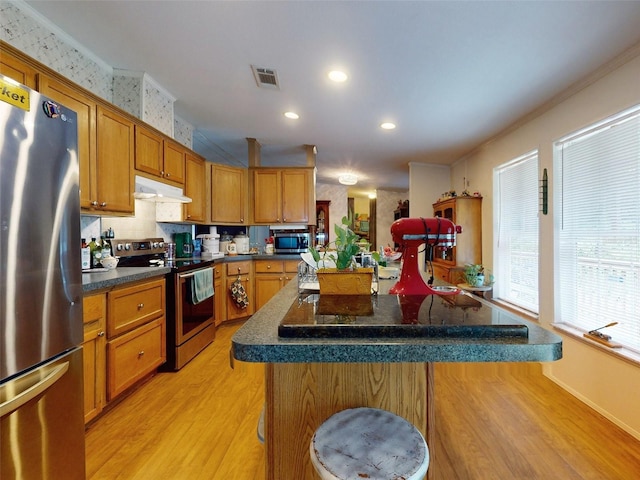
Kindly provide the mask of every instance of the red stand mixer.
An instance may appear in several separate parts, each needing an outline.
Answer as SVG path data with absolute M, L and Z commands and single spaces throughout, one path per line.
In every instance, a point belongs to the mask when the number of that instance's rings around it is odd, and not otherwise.
M 399 244 L 403 262 L 401 276 L 397 283 L 389 290 L 389 294 L 410 295 L 428 295 L 432 294 L 445 295 L 452 295 L 460 293 L 460 289 L 447 287 L 433 287 L 425 283 L 418 269 L 418 248 L 425 243 L 426 255 L 430 254 L 431 249 L 435 246 L 452 247 L 456 245 L 456 234 L 462 232 L 462 227 L 453 223 L 448 219 L 436 217 L 437 218 L 402 218 L 395 221 L 391 227 L 391 232 L 394 243 Z

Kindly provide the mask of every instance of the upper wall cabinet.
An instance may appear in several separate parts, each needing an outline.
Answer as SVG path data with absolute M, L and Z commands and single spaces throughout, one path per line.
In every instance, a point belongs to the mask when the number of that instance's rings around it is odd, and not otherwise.
M 99 105 L 97 111 L 97 156 L 96 161 L 97 185 L 96 196 L 91 202 L 92 208 L 98 211 L 123 214 L 132 214 L 134 210 L 134 200 L 133 196 L 134 186 L 133 164 L 134 154 L 134 124 L 129 119 L 113 110 Z
M 313 168 L 268 168 L 256 167 L 250 169 L 251 181 L 251 199 L 252 223 L 272 225 L 283 224 L 309 224 L 314 222 L 311 212 L 315 212 L 315 179 Z
M 9 54 L 3 48 L 0 54 L 0 74 L 7 76 L 24 85 L 33 89 L 37 89 L 37 71 L 26 63 L 15 57 Z
M 243 225 L 247 224 L 247 169 L 212 163 L 210 166 L 211 206 L 210 223 L 234 225 Z
M 184 216 L 186 221 L 200 223 L 206 222 L 206 167 L 204 159 L 191 153 L 187 152 L 185 159 L 185 195 L 191 198 L 192 202 L 184 205 Z
M 80 192 L 81 208 L 88 210 L 96 207 L 98 200 L 96 167 L 96 103 L 92 98 L 47 75 L 39 74 L 39 86 L 42 93 L 65 106 L 75 111 L 77 115 L 78 139 L 78 154 L 80 169 Z
M 182 187 L 184 183 L 185 175 L 185 148 L 176 142 L 165 139 L 162 135 L 140 125 L 136 125 L 135 130 L 135 170 L 140 173 L 160 179 L 167 183 Z

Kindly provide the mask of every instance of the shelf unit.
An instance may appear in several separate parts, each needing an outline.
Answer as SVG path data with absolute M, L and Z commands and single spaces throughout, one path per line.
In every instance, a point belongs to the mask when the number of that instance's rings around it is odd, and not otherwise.
M 316 203 L 316 220 L 314 240 L 314 246 L 327 244 L 329 241 L 329 229 L 331 225 L 329 213 L 331 200 L 318 200 Z
M 462 282 L 464 266 L 468 264 L 482 264 L 482 246 L 481 215 L 482 197 L 465 196 L 449 198 L 433 204 L 434 216 L 449 219 L 455 224 L 462 226 L 462 233 L 456 236 L 456 247 L 434 247 L 433 276 L 454 284 Z

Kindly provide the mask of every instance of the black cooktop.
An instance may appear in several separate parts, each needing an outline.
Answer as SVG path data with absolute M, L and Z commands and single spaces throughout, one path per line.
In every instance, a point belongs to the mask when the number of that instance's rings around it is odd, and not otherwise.
M 198 268 L 205 267 L 214 263 L 214 259 L 208 258 L 204 259 L 199 257 L 190 257 L 188 258 L 177 258 L 173 260 L 165 260 L 164 265 L 170 268 L 174 271 L 180 272 L 185 271 L 192 270 Z
M 279 325 L 279 336 L 291 338 L 352 338 L 375 337 L 436 337 L 477 338 L 528 337 L 528 327 L 513 314 L 486 306 L 469 294 L 412 296 L 398 295 L 323 295 L 317 294 L 299 295 Z

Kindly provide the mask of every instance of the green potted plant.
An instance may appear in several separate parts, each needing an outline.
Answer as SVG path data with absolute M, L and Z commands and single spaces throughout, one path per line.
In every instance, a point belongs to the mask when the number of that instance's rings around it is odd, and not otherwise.
M 321 294 L 344 294 L 348 295 L 361 294 L 370 294 L 373 274 L 373 267 L 359 267 L 354 258 L 361 250 L 360 237 L 349 227 L 352 223 L 350 217 L 344 216 L 340 224 L 336 224 L 334 228 L 336 240 L 326 245 L 322 253 L 311 246 L 310 253 L 318 266 L 317 273 Z M 379 260 L 378 252 L 371 252 L 372 258 Z
M 484 267 L 480 264 L 470 264 L 465 266 L 464 273 L 465 280 L 468 285 L 472 287 L 479 287 L 484 285 Z
M 471 287 L 491 287 L 494 283 L 494 277 L 490 272 L 485 272 L 484 266 L 480 264 L 470 264 L 465 266 L 464 273 L 465 282 Z

